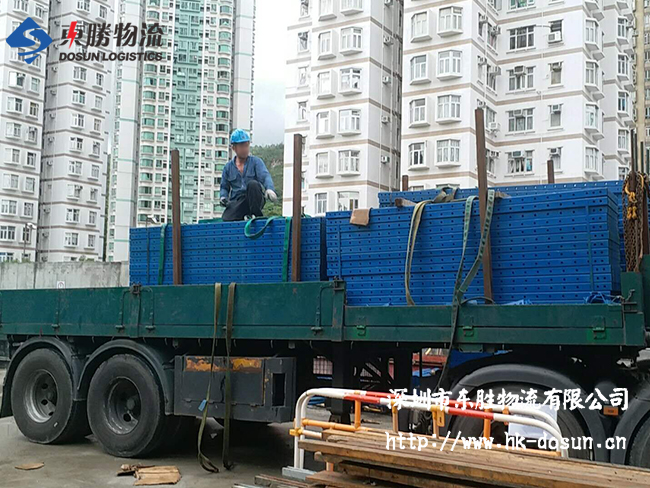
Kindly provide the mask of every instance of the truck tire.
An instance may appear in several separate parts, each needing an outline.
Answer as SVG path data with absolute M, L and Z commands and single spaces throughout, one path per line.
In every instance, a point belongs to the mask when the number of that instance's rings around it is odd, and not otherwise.
M 628 464 L 634 466 L 645 468 L 650 468 L 650 417 L 647 417 L 634 437 L 631 444 Z
M 478 437 L 482 436 L 483 430 L 483 420 L 460 416 L 453 418 L 450 431 L 450 437 L 456 437 L 460 431 L 462 437 Z M 557 422 L 562 434 L 563 438 L 582 438 L 588 435 L 577 418 L 571 413 L 564 410 L 558 410 Z M 506 384 L 504 385 L 492 385 L 493 391 L 500 391 L 502 387 L 506 392 L 519 393 L 523 389 L 528 389 L 536 385 L 522 385 Z M 493 423 L 493 428 L 492 437 L 494 437 L 496 442 L 504 443 L 507 429 L 503 423 Z M 583 449 L 576 450 L 569 447 L 569 458 L 591 460 L 591 451 Z M 534 446 L 526 446 L 530 448 Z
M 88 424 L 84 402 L 75 402 L 73 380 L 69 367 L 61 355 L 50 349 L 38 349 L 29 353 L 20 361 L 12 381 L 11 394 L 11 406 L 16 423 L 23 435 L 33 442 L 43 444 L 51 444 L 68 442 L 88 435 Z
M 101 364 L 91 379 L 88 395 L 88 417 L 92 431 L 105 451 L 113 456 L 126 458 L 141 457 L 150 454 L 160 446 L 164 438 L 165 428 L 168 424 L 165 415 L 162 388 L 158 379 L 149 366 L 137 357 L 126 354 L 114 356 Z

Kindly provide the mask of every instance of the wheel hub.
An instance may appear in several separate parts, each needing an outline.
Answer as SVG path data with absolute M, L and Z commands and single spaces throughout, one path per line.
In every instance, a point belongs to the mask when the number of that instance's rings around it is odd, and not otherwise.
M 126 378 L 117 378 L 109 391 L 106 401 L 106 409 L 108 424 L 111 430 L 118 434 L 127 434 L 133 431 L 138 424 L 141 412 L 141 400 L 139 392 L 135 384 Z
M 24 402 L 28 416 L 34 421 L 38 423 L 45 423 L 53 416 L 56 410 L 58 398 L 58 388 L 54 377 L 48 372 L 44 370 L 37 370 L 32 376 L 25 390 Z

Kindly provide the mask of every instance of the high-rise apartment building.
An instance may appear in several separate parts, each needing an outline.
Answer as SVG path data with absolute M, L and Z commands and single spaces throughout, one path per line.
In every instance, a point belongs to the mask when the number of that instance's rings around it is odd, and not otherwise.
M 114 10 L 110 0 L 63 0 L 50 2 L 48 34 L 55 40 L 48 49 L 45 86 L 45 107 L 43 113 L 43 150 L 40 186 L 40 201 L 38 229 L 38 259 L 42 261 L 75 261 L 80 259 L 103 260 L 106 178 L 108 167 L 109 135 L 113 102 L 112 95 L 113 63 L 100 61 L 60 60 L 60 53 L 110 53 L 113 49 L 113 41 L 106 46 L 87 46 L 86 38 L 89 34 L 91 24 L 113 24 Z M 66 41 L 70 25 L 76 25 L 77 36 L 71 47 Z
M 118 61 L 116 65 L 116 85 L 115 138 L 110 184 L 107 260 L 123 261 L 128 259 L 129 228 L 133 227 L 167 223 L 171 216 L 170 152 L 177 148 L 180 153 L 181 187 L 181 214 L 184 224 L 220 216 L 219 193 L 221 171 L 229 156 L 229 135 L 235 122 L 250 130 L 252 113 L 254 30 L 255 0 L 203 0 L 199 1 L 141 0 L 137 2 L 120 1 L 118 21 L 136 24 L 158 22 L 163 32 L 162 47 L 153 50 L 163 54 L 163 61 Z
M 45 28 L 49 17 L 49 6 L 47 1 L 7 0 L 0 3 L 0 59 L 0 262 L 10 260 L 34 260 L 36 252 L 36 224 L 38 216 L 39 186 L 41 167 L 46 57 L 43 52 L 30 65 L 18 53 L 26 49 L 11 48 L 4 40 L 29 17 Z
M 621 178 L 628 173 L 631 153 L 630 130 L 635 126 L 634 0 L 504 0 L 440 2 L 405 0 L 402 21 L 399 2 L 364 2 L 360 0 L 296 0 L 292 5 L 289 37 L 296 50 L 288 62 L 285 156 L 285 213 L 290 213 L 290 199 L 293 133 L 306 135 L 304 201 L 309 215 L 338 209 L 377 206 L 376 192 L 397 184 L 395 176 L 378 177 L 377 169 L 395 168 L 397 175 L 408 175 L 412 189 L 434 188 L 447 185 L 470 187 L 477 185 L 476 163 L 475 108 L 484 108 L 489 182 L 495 186 L 546 182 L 548 161 L 553 161 L 556 181 L 588 181 Z M 374 109 L 400 97 L 399 89 L 388 97 L 385 81 L 392 80 L 396 89 L 402 75 L 402 104 L 389 115 Z M 385 42 L 371 36 L 376 26 L 380 34 L 392 37 L 395 47 L 403 36 L 403 58 L 396 59 Z M 370 35 L 369 52 L 349 52 L 348 38 Z M 388 164 L 388 154 L 375 148 L 386 145 L 386 141 L 396 141 L 400 146 Z M 391 30 L 390 15 L 394 15 L 396 27 Z M 392 123 L 402 113 L 401 125 Z
M 463 0 L 443 5 L 406 0 L 405 19 L 404 131 L 402 141 L 402 174 L 408 174 L 412 188 L 433 188 L 447 184 L 471 187 L 477 184 L 476 167 L 475 108 L 484 107 L 488 165 L 489 183 L 510 185 L 546 182 L 547 162 L 553 160 L 557 182 L 616 179 L 628 172 L 630 157 L 630 130 L 633 126 L 634 70 L 631 58 L 633 51 L 631 29 L 633 14 L 631 1 L 595 0 L 491 0 L 486 3 Z
M 285 166 L 283 212 L 291 213 L 293 145 L 294 134 L 304 134 L 303 157 L 303 204 L 308 215 L 321 215 L 328 211 L 374 206 L 379 192 L 397 188 L 399 176 L 401 119 L 402 41 L 403 3 L 399 0 L 295 0 L 290 3 L 288 32 L 289 42 L 285 120 Z

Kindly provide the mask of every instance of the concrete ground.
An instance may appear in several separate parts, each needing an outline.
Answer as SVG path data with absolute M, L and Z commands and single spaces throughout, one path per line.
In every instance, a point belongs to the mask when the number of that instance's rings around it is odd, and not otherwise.
M 148 464 L 178 466 L 183 478 L 176 486 L 198 488 L 230 488 L 237 482 L 253 484 L 255 475 L 264 474 L 280 476 L 282 468 L 291 464 L 293 453 L 293 439 L 288 434 L 290 424 L 264 426 L 245 432 L 233 431 L 231 452 L 235 465 L 234 470 L 211 474 L 199 467 L 196 456 L 196 439 L 189 439 L 184 445 L 178 446 L 177 452 L 153 459 L 141 460 L 127 460 L 116 458 L 104 453 L 92 436 L 83 442 L 71 445 L 45 446 L 31 443 L 21 435 L 12 417 L 0 420 L 0 487 L 31 488 L 36 486 L 45 488 L 118 487 L 133 487 L 134 478 L 114 476 L 122 464 L 142 462 Z M 221 460 L 222 430 L 215 422 L 211 422 L 204 436 L 205 452 L 218 466 Z M 45 462 L 44 468 L 33 471 L 22 471 L 15 469 L 18 464 Z M 5 373 L 0 369 L 0 386 Z M 312 468 L 319 469 L 315 464 Z

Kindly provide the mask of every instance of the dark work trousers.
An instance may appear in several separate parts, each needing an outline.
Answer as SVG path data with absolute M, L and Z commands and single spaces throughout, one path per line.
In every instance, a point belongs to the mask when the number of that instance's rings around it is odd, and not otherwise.
M 264 191 L 264 187 L 257 181 L 253 180 L 248 183 L 245 191 L 229 202 L 222 216 L 224 222 L 243 221 L 245 216 L 250 216 L 263 217 L 262 210 L 265 204 Z

